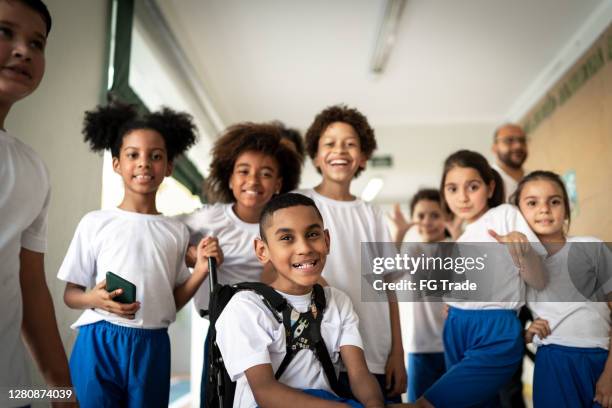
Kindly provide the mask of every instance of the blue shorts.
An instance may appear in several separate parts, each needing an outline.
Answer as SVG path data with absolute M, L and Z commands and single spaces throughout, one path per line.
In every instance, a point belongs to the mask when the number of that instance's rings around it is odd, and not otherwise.
M 443 334 L 447 372 L 431 387 L 424 394 L 425 398 L 437 408 L 451 407 L 455 408 L 466 407 L 485 407 L 498 405 L 498 392 L 510 379 L 522 361 L 524 348 L 520 323 L 514 310 L 465 310 L 450 307 Z
M 71 378 L 81 407 L 168 407 L 170 379 L 170 344 L 167 329 L 144 329 L 124 327 L 103 321 L 80 327 L 70 360 Z
M 407 360 L 407 390 L 408 402 L 413 403 L 446 372 L 444 352 L 433 353 L 409 353 Z
M 330 392 L 325 390 L 311 389 L 301 390 L 310 395 L 326 400 L 341 402 L 348 405 L 353 408 L 363 408 L 363 405 L 356 401 L 352 399 L 341 398 Z
M 601 348 L 581 348 L 556 345 L 545 345 L 537 348 L 534 373 L 533 396 L 534 407 L 539 408 L 553 407 L 557 408 L 570 407 L 601 407 L 593 401 L 596 383 L 603 371 L 608 355 L 608 351 Z

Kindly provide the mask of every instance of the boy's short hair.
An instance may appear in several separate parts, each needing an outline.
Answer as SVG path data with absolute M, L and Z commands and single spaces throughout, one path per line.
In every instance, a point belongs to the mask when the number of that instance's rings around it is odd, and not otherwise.
M 259 223 L 260 237 L 265 243 L 266 241 L 265 230 L 269 221 L 273 214 L 279 210 L 292 207 L 303 206 L 312 207 L 321 221 L 323 221 L 323 218 L 314 201 L 310 198 L 304 195 L 297 193 L 285 193 L 273 197 L 264 207 L 261 214 Z
M 305 136 L 306 148 L 307 152 L 311 159 L 314 159 L 318 151 L 318 145 L 320 137 L 329 125 L 336 122 L 341 122 L 350 125 L 356 132 L 360 141 L 361 150 L 367 159 L 371 159 L 370 158 L 377 147 L 374 131 L 363 114 L 356 109 L 341 104 L 328 107 L 318 114 L 307 131 Z M 355 178 L 360 174 L 363 169 L 359 168 L 355 174 Z
M 49 11 L 47 7 L 43 1 L 39 0 L 15 0 L 23 4 L 38 13 L 42 18 L 45 23 L 46 27 L 46 35 L 47 37 L 51 29 L 52 23 L 52 19 Z
M 424 200 L 436 202 L 442 207 L 440 194 L 439 190 L 431 188 L 424 188 L 417 191 L 412 198 L 410 202 L 410 216 L 414 215 L 414 210 L 417 203 Z

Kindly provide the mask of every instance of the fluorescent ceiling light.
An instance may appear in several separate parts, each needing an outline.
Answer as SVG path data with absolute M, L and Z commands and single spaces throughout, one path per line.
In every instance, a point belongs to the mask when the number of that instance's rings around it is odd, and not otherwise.
M 383 72 L 385 68 L 394 44 L 399 23 L 406 1 L 407 0 L 387 0 L 384 17 L 381 23 L 371 63 L 371 69 L 374 73 L 379 74 Z
M 375 177 L 370 179 L 366 186 L 362 192 L 361 197 L 363 201 L 369 202 L 373 200 L 378 194 L 381 190 L 384 184 L 383 178 Z

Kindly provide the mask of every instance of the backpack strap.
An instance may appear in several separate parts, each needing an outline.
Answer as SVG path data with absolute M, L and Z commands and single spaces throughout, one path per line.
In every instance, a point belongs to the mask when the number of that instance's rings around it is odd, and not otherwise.
M 314 284 L 313 286 L 314 298 L 314 302 L 317 308 L 317 310 L 320 310 L 322 314 L 326 307 L 326 300 L 324 291 L 323 287 L 319 284 Z
M 243 282 L 233 285 L 238 290 L 250 290 L 256 292 L 264 301 L 264 303 L 271 311 L 276 319 L 280 324 L 281 320 L 278 314 L 282 314 L 285 309 L 291 308 L 286 299 L 271 287 L 261 282 Z
M 315 284 L 313 287 L 313 293 L 312 302 L 315 310 L 310 310 L 314 324 L 310 325 L 309 329 L 314 348 L 313 351 L 321 364 L 332 389 L 338 396 L 347 395 L 338 380 L 335 369 L 320 330 L 324 311 L 326 306 L 326 301 L 324 289 L 321 285 Z M 294 340 L 293 335 L 295 327 L 291 327 L 291 307 L 287 302 L 287 306 L 282 312 L 283 320 L 286 336 L 286 354 L 275 374 L 275 378 L 278 380 L 284 372 L 292 360 L 300 349 L 294 346 Z M 298 324 L 297 321 L 294 326 Z

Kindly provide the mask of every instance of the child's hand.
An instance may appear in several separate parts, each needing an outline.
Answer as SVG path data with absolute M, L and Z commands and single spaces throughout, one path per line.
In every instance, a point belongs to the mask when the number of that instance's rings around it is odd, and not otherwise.
M 388 357 L 385 370 L 386 378 L 386 388 L 389 396 L 392 397 L 400 395 L 406 390 L 407 380 L 406 370 L 404 364 L 404 355 L 403 350 L 396 352 L 392 351 Z
M 200 273 L 207 274 L 209 273 L 208 266 L 208 259 L 211 257 L 215 258 L 218 266 L 220 266 L 223 262 L 223 252 L 216 237 L 209 236 L 201 239 L 196 248 L 196 262 L 194 270 L 194 273 Z
M 525 259 L 531 251 L 531 246 L 526 236 L 520 232 L 514 231 L 506 235 L 500 235 L 492 230 L 488 230 L 489 234 L 500 243 L 510 244 L 508 246 L 509 251 L 515 265 L 521 270 L 526 267 L 526 263 Z
M 400 205 L 396 203 L 393 208 L 393 213 L 388 215 L 390 219 L 398 230 L 406 232 L 415 224 L 412 222 L 408 222 L 402 213 Z
M 140 309 L 140 303 L 136 302 L 129 304 L 125 304 L 114 301 L 113 299 L 118 296 L 123 292 L 122 289 L 117 289 L 111 292 L 106 291 L 106 280 L 103 280 L 87 293 L 90 299 L 89 302 L 93 307 L 104 310 L 122 317 L 129 319 L 135 319 L 135 313 Z
M 445 303 L 442 309 L 442 317 L 446 320 L 448 318 L 449 310 L 449 305 Z
M 552 333 L 547 320 L 541 319 L 535 319 L 529 326 L 526 331 L 524 336 L 526 344 L 528 344 L 532 342 L 534 336 L 538 335 L 540 339 L 543 339 Z
M 603 408 L 608 408 L 612 407 L 612 370 L 608 370 L 604 369 L 596 384 L 594 401 L 598 402 Z

